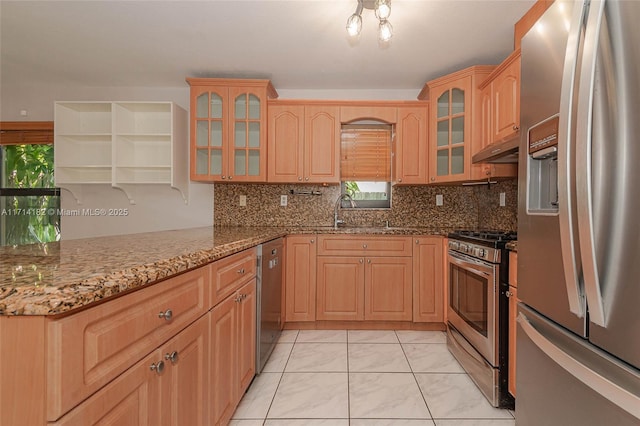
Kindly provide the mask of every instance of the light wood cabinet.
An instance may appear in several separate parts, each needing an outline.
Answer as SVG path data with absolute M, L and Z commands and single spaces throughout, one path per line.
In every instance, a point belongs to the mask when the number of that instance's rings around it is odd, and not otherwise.
M 297 183 L 339 183 L 340 127 L 339 106 L 316 104 L 290 103 L 274 102 L 269 104 L 268 171 L 268 182 Z
M 240 285 L 245 283 L 249 279 L 256 276 L 257 270 L 257 252 L 256 248 L 251 248 L 240 252 L 211 263 L 211 280 L 212 284 L 211 293 L 211 302 L 210 306 L 214 306 L 236 290 Z
M 481 146 L 477 147 L 481 149 L 493 144 L 519 137 L 520 126 L 519 122 L 520 116 L 520 51 L 517 50 L 504 60 L 480 85 L 482 101 L 481 114 Z
M 343 256 L 319 256 L 317 262 L 317 297 L 316 320 L 364 320 L 364 286 L 365 272 L 364 261 L 363 257 Z
M 365 261 L 365 269 L 364 292 L 365 296 L 364 311 L 364 320 L 412 321 L 412 257 L 367 257 Z
M 253 278 L 212 310 L 211 331 L 211 360 L 210 379 L 211 387 L 210 420 L 212 425 L 227 425 L 239 401 L 255 375 L 256 301 L 256 280 Z
M 410 320 L 412 315 L 412 256 L 411 237 L 388 237 L 333 235 L 323 235 L 318 237 L 317 301 L 316 320 Z
M 426 105 L 419 107 L 399 107 L 397 111 L 396 138 L 395 165 L 395 182 L 398 184 L 428 184 L 428 105 Z
M 473 66 L 429 82 L 419 95 L 419 99 L 431 99 L 429 126 L 429 183 L 450 183 L 482 180 L 494 177 L 510 177 L 515 175 L 517 169 L 513 165 L 491 164 L 472 164 L 471 159 L 472 155 L 482 149 L 483 139 L 485 134 L 483 128 L 484 117 L 482 116 L 483 106 L 490 108 L 478 87 L 489 75 L 495 67 L 491 66 Z
M 516 395 L 516 340 L 517 324 L 516 320 L 517 316 L 517 305 L 519 301 L 517 293 L 517 252 L 509 252 L 509 331 L 508 340 L 509 344 L 509 348 L 508 352 L 509 356 L 508 377 L 508 391 L 515 397 Z
M 444 322 L 444 291 L 446 284 L 443 264 L 444 264 L 443 238 L 435 236 L 420 236 L 414 237 L 413 258 L 413 322 Z
M 47 416 L 49 420 L 56 420 L 80 401 L 95 392 L 172 336 L 209 310 L 208 298 L 209 282 L 208 268 L 204 267 L 175 277 L 166 281 L 64 318 L 48 322 L 47 333 Z
M 286 237 L 285 242 L 285 321 L 291 322 L 296 321 L 314 321 L 316 317 L 316 259 L 317 235 L 291 235 Z
M 267 98 L 277 98 L 277 93 L 268 80 L 187 78 L 190 88 L 191 179 L 199 181 L 220 182 L 267 182 Z
M 110 424 L 127 425 L 155 425 L 159 424 L 177 426 L 186 424 L 203 426 L 208 424 L 207 411 L 205 404 L 208 387 L 207 379 L 209 362 L 208 351 L 209 320 L 207 315 L 198 320 L 107 385 L 53 424 L 62 426 Z
M 167 185 L 178 190 L 186 202 L 188 201 L 188 183 L 187 112 L 172 102 L 56 102 L 54 107 L 55 117 L 55 175 L 56 185 L 68 189 L 80 203 L 84 185 L 93 184 L 106 184 L 122 190 L 133 204 L 140 185 L 157 184 Z

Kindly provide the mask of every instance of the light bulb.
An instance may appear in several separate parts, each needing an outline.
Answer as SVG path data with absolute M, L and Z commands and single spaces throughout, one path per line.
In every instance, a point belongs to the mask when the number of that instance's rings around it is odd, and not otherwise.
M 388 41 L 392 38 L 393 34 L 393 28 L 389 21 L 385 20 L 381 20 L 379 27 L 379 40 L 383 42 L 387 42 Z
M 391 11 L 390 0 L 376 0 L 375 7 L 375 14 L 378 19 L 382 21 L 388 19 L 390 15 Z
M 354 14 L 350 16 L 347 22 L 346 28 L 350 36 L 356 36 L 360 33 L 362 25 L 362 20 L 360 15 L 356 13 L 354 13 Z

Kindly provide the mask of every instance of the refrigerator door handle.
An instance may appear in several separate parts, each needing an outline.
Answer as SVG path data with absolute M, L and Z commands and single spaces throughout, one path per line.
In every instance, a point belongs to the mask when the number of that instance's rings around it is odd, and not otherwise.
M 640 398 L 632 393 L 614 383 L 586 366 L 563 351 L 540 333 L 530 322 L 524 314 L 520 312 L 517 317 L 517 321 L 526 335 L 537 347 L 557 364 L 577 379 L 597 393 L 633 416 L 640 419 Z
M 599 143 L 594 139 L 596 132 L 592 132 L 594 92 L 598 43 L 604 12 L 604 1 L 595 0 L 591 2 L 585 37 L 578 99 L 579 99 L 576 128 L 576 186 L 578 222 L 578 230 L 584 285 L 589 312 L 590 321 L 602 327 L 606 327 L 606 316 L 597 267 L 595 249 L 592 180 L 592 143 Z
M 576 73 L 581 35 L 585 10 L 585 2 L 576 5 L 571 19 L 563 71 L 558 133 L 558 215 L 560 231 L 560 239 L 563 267 L 570 311 L 580 318 L 585 316 L 584 298 L 581 291 L 576 260 L 577 256 L 575 250 L 576 245 L 572 205 L 573 195 L 571 190 L 572 186 L 570 175 L 572 168 L 573 154 L 572 114 L 574 107 Z

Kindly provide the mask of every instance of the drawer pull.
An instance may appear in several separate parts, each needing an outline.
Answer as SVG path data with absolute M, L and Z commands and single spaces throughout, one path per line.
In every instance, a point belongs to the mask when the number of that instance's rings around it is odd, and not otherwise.
M 245 269 L 243 268 L 240 269 L 236 272 L 239 274 L 243 274 L 245 273 Z
M 163 373 L 164 369 L 164 361 L 159 361 L 159 362 L 151 364 L 150 369 L 151 371 L 155 371 L 157 373 L 156 374 L 160 375 Z
M 179 358 L 178 353 L 177 351 L 173 351 L 172 353 L 166 353 L 165 356 L 165 360 L 169 361 L 173 364 L 175 364 L 178 362 Z
M 363 244 L 363 248 L 366 249 L 367 248 L 367 244 Z
M 167 309 L 167 310 L 158 314 L 158 317 L 162 319 L 162 318 L 166 320 L 167 321 L 171 321 L 173 314 L 171 309 Z

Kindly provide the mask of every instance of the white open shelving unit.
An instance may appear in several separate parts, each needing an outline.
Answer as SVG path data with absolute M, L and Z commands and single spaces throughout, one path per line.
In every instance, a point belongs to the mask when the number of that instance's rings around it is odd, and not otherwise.
M 136 191 L 143 185 L 154 184 L 169 185 L 180 192 L 184 200 L 188 204 L 188 153 L 187 136 L 188 116 L 186 111 L 171 102 L 55 102 L 55 184 L 70 191 L 80 204 L 85 185 L 104 184 L 121 189 L 133 204 Z

